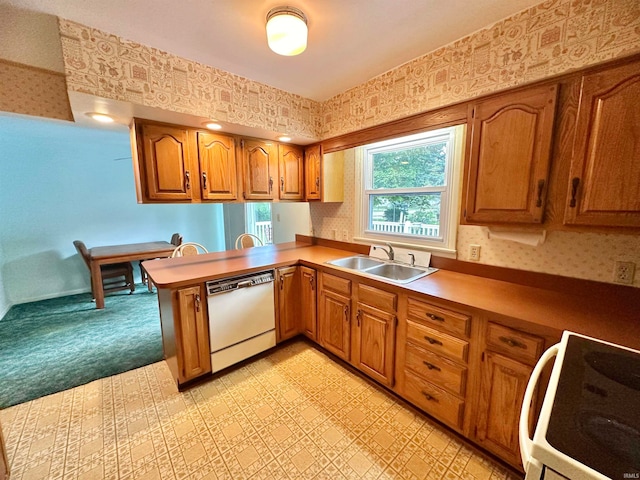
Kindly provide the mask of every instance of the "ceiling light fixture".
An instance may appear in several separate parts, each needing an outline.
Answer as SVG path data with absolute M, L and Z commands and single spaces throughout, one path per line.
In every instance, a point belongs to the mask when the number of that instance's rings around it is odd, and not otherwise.
M 222 129 L 222 125 L 219 124 L 219 123 L 212 121 L 208 121 L 210 122 L 206 122 L 204 125 L 207 129 L 214 130 L 218 130 Z
M 113 123 L 114 121 L 113 117 L 110 116 L 106 114 L 95 112 L 89 112 L 85 114 L 94 120 L 103 123 Z
M 294 56 L 299 54 L 306 50 L 308 29 L 307 24 L 307 19 L 303 12 L 296 8 L 287 6 L 273 8 L 269 11 L 266 18 L 266 29 L 268 44 L 271 50 L 280 55 L 289 56 Z
M 291 141 L 291 137 L 286 135 L 282 135 L 278 137 L 278 140 L 282 142 L 289 142 Z

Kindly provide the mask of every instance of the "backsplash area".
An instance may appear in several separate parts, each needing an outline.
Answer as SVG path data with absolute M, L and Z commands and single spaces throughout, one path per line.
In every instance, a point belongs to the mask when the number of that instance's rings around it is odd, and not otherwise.
M 612 283 L 614 265 L 614 261 L 630 261 L 636 264 L 636 273 L 633 286 L 640 287 L 640 236 L 630 235 L 558 231 L 548 232 L 543 243 L 537 246 L 531 246 L 507 240 L 489 239 L 487 228 L 478 226 L 458 226 L 457 239 L 457 259 L 469 262 L 469 245 L 479 245 L 481 250 L 479 263 L 603 282 Z M 337 153 L 344 155 L 344 202 L 326 204 L 310 202 L 310 213 L 314 236 L 329 239 L 334 239 L 341 240 L 352 241 L 353 235 L 355 208 L 355 149 Z M 346 230 L 347 238 L 342 237 Z

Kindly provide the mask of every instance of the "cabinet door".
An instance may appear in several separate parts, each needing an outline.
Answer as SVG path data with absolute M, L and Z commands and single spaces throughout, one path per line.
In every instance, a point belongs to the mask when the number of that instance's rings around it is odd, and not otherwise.
M 303 150 L 297 146 L 281 144 L 278 148 L 279 154 L 279 198 L 285 200 L 304 200 L 304 182 L 303 175 L 304 171 Z
M 248 200 L 272 200 L 274 184 L 273 172 L 277 167 L 277 150 L 272 143 L 256 140 L 250 140 L 246 139 L 241 141 L 243 164 L 244 188 L 243 197 Z
M 177 356 L 180 377 L 178 382 L 183 383 L 191 379 L 198 377 L 211 371 L 211 365 L 208 326 L 208 319 L 205 311 L 206 305 L 203 294 L 204 286 L 195 286 L 177 290 L 177 305 L 178 315 L 175 320 Z
M 484 355 L 484 361 L 482 365 L 480 395 L 478 407 L 476 439 L 489 450 L 494 452 L 514 465 L 520 465 L 518 430 L 520 413 L 525 390 L 533 368 L 517 361 L 493 352 L 487 351 Z M 533 405 L 531 411 L 536 411 Z
M 350 354 L 350 328 L 351 324 L 350 311 L 350 306 L 351 302 L 349 298 L 339 294 L 322 289 L 320 296 L 318 327 L 319 343 L 325 348 L 339 357 L 348 361 Z
M 471 128 L 467 164 L 466 196 L 463 216 L 469 223 L 538 223 L 542 222 L 548 183 L 552 136 L 557 90 L 556 86 L 543 86 L 488 99 L 470 106 L 469 124 Z
M 316 304 L 316 270 L 306 267 L 300 267 L 301 279 L 301 293 L 300 297 L 301 309 L 301 320 L 302 332 L 309 338 L 315 341 L 317 337 L 317 325 L 316 321 L 317 317 Z
M 191 186 L 190 155 L 187 129 L 155 125 L 142 125 L 143 147 L 143 160 L 145 175 L 147 196 L 151 200 L 188 200 L 192 198 Z
M 355 366 L 379 382 L 389 386 L 393 385 L 394 354 L 395 336 L 395 324 L 396 318 L 395 314 L 383 311 L 358 302 L 356 314 L 356 322 L 353 359 Z
M 281 268 L 277 270 L 279 317 L 278 322 L 279 342 L 297 335 L 300 331 L 299 319 L 300 315 L 300 284 L 298 270 L 298 266 Z
M 568 224 L 634 227 L 640 226 L 640 61 L 635 63 L 583 77 L 580 102 L 576 121 L 575 138 L 564 221 Z
M 306 200 L 321 200 L 321 145 L 316 145 L 311 147 L 306 148 L 304 153 L 305 161 L 305 188 Z
M 198 152 L 200 167 L 202 198 L 210 200 L 237 200 L 237 177 L 235 143 L 233 137 L 203 132 L 198 132 Z

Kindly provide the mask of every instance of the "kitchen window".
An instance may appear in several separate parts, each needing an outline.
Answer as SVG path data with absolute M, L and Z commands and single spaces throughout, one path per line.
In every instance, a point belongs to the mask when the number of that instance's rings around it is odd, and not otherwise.
M 357 209 L 356 240 L 372 242 L 390 242 L 410 247 L 422 246 L 445 253 L 455 253 L 455 241 L 459 204 L 458 200 L 463 126 L 431 131 L 359 147 L 356 156 L 357 171 L 362 177 L 356 183 L 360 190 L 356 196 L 362 200 L 356 203 Z

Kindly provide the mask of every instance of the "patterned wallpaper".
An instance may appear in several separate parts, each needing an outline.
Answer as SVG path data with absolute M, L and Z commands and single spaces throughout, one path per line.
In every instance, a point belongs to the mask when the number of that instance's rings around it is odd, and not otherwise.
M 636 0 L 549 0 L 400 66 L 332 98 L 323 104 L 322 138 L 329 138 L 493 92 L 619 57 L 626 56 L 640 51 L 640 2 Z
M 64 74 L 12 62 L 0 59 L 0 106 L 0 111 L 72 121 L 73 119 L 68 97 Z
M 60 18 L 60 30 L 67 82 L 69 90 L 141 105 L 211 118 L 240 125 L 259 128 L 317 139 L 321 130 L 321 104 L 317 102 L 208 66 L 172 55 L 154 48 L 128 41 L 107 33 Z

